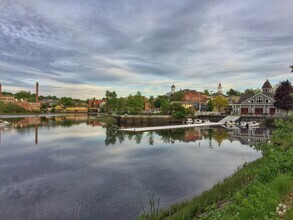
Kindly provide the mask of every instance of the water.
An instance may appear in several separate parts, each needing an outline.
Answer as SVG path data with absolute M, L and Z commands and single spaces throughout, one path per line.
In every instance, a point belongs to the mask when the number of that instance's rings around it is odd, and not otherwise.
M 257 140 L 266 141 L 271 132 L 263 129 L 257 130 L 227 130 L 223 128 L 198 129 L 198 128 L 139 133 L 121 133 L 114 127 L 108 127 L 84 115 L 77 116 L 43 117 L 10 118 L 6 119 L 14 122 L 14 128 L 0 130 L 0 207 L 1 219 L 135 219 L 142 211 L 142 204 L 147 208 L 148 197 L 154 194 L 155 199 L 160 199 L 160 207 L 167 207 L 172 204 L 189 199 L 212 187 L 215 183 L 234 173 L 236 169 L 244 163 L 260 158 L 261 154 L 248 145 Z

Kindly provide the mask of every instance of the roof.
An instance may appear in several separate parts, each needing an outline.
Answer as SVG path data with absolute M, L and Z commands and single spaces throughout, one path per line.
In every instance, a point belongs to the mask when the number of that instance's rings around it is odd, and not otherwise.
M 262 89 L 272 89 L 273 88 L 268 79 L 267 79 L 265 83 L 263 84 Z
M 236 104 L 240 104 L 251 97 L 255 95 L 247 94 L 241 94 L 240 98 L 239 99 Z

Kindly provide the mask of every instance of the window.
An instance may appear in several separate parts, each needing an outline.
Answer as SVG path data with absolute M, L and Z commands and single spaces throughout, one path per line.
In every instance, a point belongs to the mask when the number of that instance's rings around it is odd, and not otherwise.
M 251 100 L 251 103 L 255 102 L 253 101 L 255 100 Z
M 263 101 L 263 100 L 261 96 L 259 96 L 258 98 L 257 96 L 256 102 L 258 103 L 262 103 Z
M 270 100 L 266 99 L 266 103 L 269 103 L 269 101 Z

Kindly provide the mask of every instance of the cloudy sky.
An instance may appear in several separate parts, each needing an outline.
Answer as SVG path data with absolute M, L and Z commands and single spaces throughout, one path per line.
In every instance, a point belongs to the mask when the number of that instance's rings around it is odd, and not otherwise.
M 267 76 L 273 84 L 288 79 L 293 81 L 293 73 L 290 73 L 289 66 L 293 64 L 293 0 L 287 0 L 216 0 L 91 0 L 0 0 L 0 81 L 4 91 L 16 92 L 20 90 L 34 90 L 35 81 L 39 82 L 41 95 L 71 96 L 78 98 L 103 97 L 106 90 L 115 90 L 121 97 L 141 91 L 145 96 L 163 94 L 170 91 L 171 84 L 175 83 L 177 89 L 189 88 L 199 90 L 207 89 L 215 91 L 219 82 L 222 82 L 224 92 L 232 87 L 239 90 L 261 87 Z

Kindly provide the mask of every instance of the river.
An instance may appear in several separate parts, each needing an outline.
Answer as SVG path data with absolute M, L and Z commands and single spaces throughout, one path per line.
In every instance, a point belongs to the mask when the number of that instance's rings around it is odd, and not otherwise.
M 148 200 L 153 195 L 161 208 L 165 208 L 175 203 L 189 199 L 205 191 L 224 178 L 230 176 L 240 166 L 261 157 L 261 153 L 250 146 L 256 141 L 268 141 L 271 131 L 266 129 L 256 129 L 228 130 L 222 127 L 212 128 L 200 128 L 168 130 L 153 132 L 135 133 L 119 132 L 115 126 L 108 126 L 85 115 L 63 115 L 59 116 L 13 118 L 12 116 L 6 119 L 13 123 L 11 127 L 0 130 L 0 207 L 1 219 L 135 219 L 144 210 L 148 210 Z

